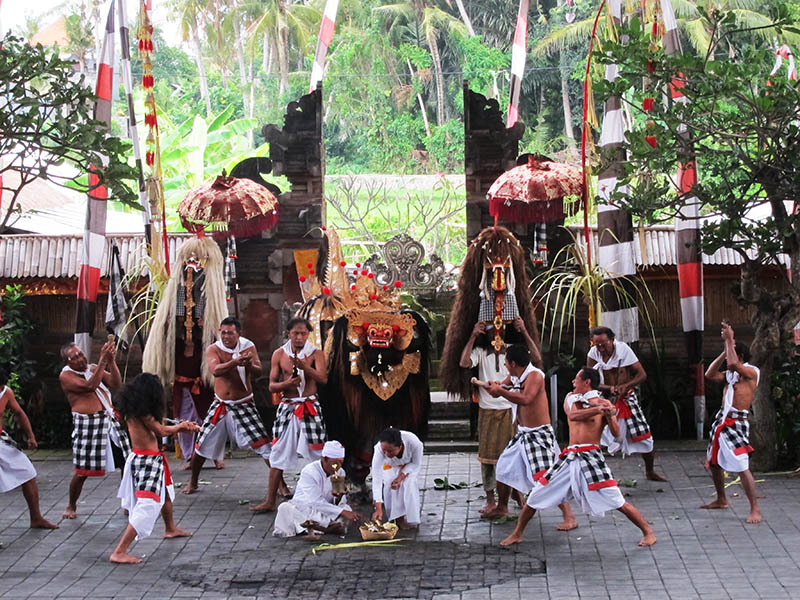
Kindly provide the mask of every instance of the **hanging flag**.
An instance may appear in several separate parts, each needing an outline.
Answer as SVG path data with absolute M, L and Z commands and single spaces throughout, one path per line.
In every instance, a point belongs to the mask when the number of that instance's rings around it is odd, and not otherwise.
M 122 270 L 119 249 L 116 244 L 112 244 L 112 252 L 109 277 L 109 283 L 108 300 L 105 319 L 107 332 L 115 336 L 122 351 L 127 352 L 129 348 L 129 337 L 126 333 L 126 326 L 129 320 L 130 308 L 124 289 L 124 271 Z
M 787 45 L 782 45 L 776 52 L 776 62 L 769 76 L 770 78 L 775 75 L 780 68 L 784 60 L 788 60 L 788 65 L 787 76 L 789 81 L 796 81 L 798 78 L 797 70 L 793 54 L 789 46 Z M 767 85 L 771 85 L 768 77 Z
M 75 344 L 89 357 L 90 338 L 94 330 L 96 301 L 97 297 L 101 265 L 105 247 L 106 217 L 108 194 L 106 187 L 99 184 L 99 178 L 93 169 L 100 168 L 93 164 L 90 168 L 86 218 L 80 269 L 77 288 L 77 314 L 75 336 Z M 110 127 L 112 103 L 114 40 L 114 6 L 113 1 L 109 8 L 101 54 L 98 64 L 95 92 L 97 99 L 95 103 L 93 114 L 94 119 Z
M 309 93 L 313 92 L 316 88 L 318 83 L 323 80 L 326 54 L 334 33 L 336 17 L 338 9 L 339 0 L 327 0 L 322 18 L 311 76 L 309 88 Z
M 679 194 L 684 198 L 675 220 L 675 240 L 682 321 L 689 368 L 689 374 L 693 390 L 697 439 L 702 439 L 705 419 L 705 409 L 703 346 L 704 318 L 703 271 L 701 244 L 701 225 L 699 209 L 699 199 L 692 193 L 697 181 L 697 172 L 693 148 L 688 144 L 689 150 L 680 157 L 676 181 Z M 660 4 L 664 27 L 663 49 L 667 55 L 682 54 L 677 21 L 670 0 L 661 0 Z M 684 81 L 679 77 L 674 80 L 670 87 L 671 101 L 677 104 L 684 104 L 689 101 L 683 93 Z M 677 135 L 690 142 L 691 134 L 686 125 L 680 125 Z
M 507 128 L 511 128 L 518 120 L 519 115 L 518 110 L 521 85 L 524 73 L 527 48 L 527 39 L 529 0 L 520 0 L 512 48 L 511 79 L 507 120 Z
M 599 145 L 605 154 L 615 157 L 598 176 L 598 194 L 601 200 L 597 205 L 598 217 L 598 263 L 606 272 L 609 281 L 604 283 L 600 290 L 601 313 L 598 320 L 600 325 L 610 327 L 615 333 L 617 339 L 626 342 L 634 342 L 639 340 L 637 293 L 633 278 L 636 274 L 635 263 L 632 219 L 629 213 L 612 204 L 611 196 L 616 189 L 627 195 L 627 186 L 617 187 L 618 177 L 622 172 L 622 166 L 626 159 L 626 154 L 622 146 L 625 139 L 626 125 L 620 98 L 612 95 L 606 101 Z M 608 4 L 615 28 L 621 24 L 621 0 L 609 0 Z M 618 64 L 608 64 L 605 70 L 605 80 L 612 82 L 618 77 Z

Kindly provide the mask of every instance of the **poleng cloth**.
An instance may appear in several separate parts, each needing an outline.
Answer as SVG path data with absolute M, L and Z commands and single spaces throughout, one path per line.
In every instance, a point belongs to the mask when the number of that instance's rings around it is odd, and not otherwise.
M 110 446 L 109 431 L 109 418 L 105 410 L 89 414 L 72 412 L 73 421 L 72 444 L 74 469 L 76 474 L 88 477 L 105 476 L 106 472 L 106 464 L 110 462 L 113 469 L 113 457 Z
M 556 461 L 539 480 L 544 486 L 560 470 L 565 468 L 571 461 L 579 460 L 583 476 L 590 491 L 598 490 L 606 487 L 617 486 L 610 469 L 607 465 L 599 445 L 592 444 L 584 445 L 571 445 L 563 450 Z
M 255 450 L 267 444 L 269 440 L 264 426 L 253 400 L 252 394 L 238 400 L 222 400 L 217 396 L 211 405 L 202 425 L 195 446 L 199 450 L 203 443 L 213 432 L 222 418 L 226 416 L 233 419 L 239 431 L 251 449 Z
M 17 445 L 11 437 L 4 431 L 0 427 L 0 494 L 9 491 L 19 486 L 36 477 L 36 472 L 31 462 L 25 454 L 18 449 Z
M 479 439 L 478 456 L 478 461 L 485 464 L 496 464 L 499 457 L 514 434 L 512 411 L 511 408 L 501 409 L 486 409 L 479 406 L 478 413 L 478 435 Z
M 291 398 L 284 398 L 278 406 L 273 428 L 273 446 L 279 443 L 290 428 L 291 421 L 295 419 L 302 423 L 302 428 L 305 438 L 310 450 L 321 451 L 327 438 L 325 425 L 322 414 L 321 408 L 316 395 L 307 397 Z
M 624 419 L 626 423 L 626 429 L 627 439 L 633 442 L 639 442 L 652 437 L 649 425 L 635 393 L 632 390 L 627 397 L 618 397 L 614 405 L 618 412 L 617 416 L 618 420 Z
M 707 458 L 712 465 L 717 465 L 730 472 L 740 472 L 749 469 L 749 453 L 753 452 L 753 448 L 749 441 L 750 424 L 748 419 L 749 411 L 732 409 L 728 410 L 727 415 L 723 412 L 725 407 L 721 407 L 716 416 L 711 428 L 711 437 L 707 451 Z
M 170 500 L 174 499 L 174 489 L 167 459 L 164 453 L 155 450 L 133 449 L 126 459 L 125 466 L 117 495 L 121 502 L 122 508 L 128 511 L 129 523 L 136 531 L 138 539 L 149 536 L 168 495 Z

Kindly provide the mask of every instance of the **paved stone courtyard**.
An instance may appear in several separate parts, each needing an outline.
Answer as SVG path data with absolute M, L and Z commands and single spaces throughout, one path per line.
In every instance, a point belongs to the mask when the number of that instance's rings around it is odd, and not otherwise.
M 162 540 L 163 525 L 157 522 L 153 537 L 133 544 L 132 553 L 147 556 L 142 566 L 114 565 L 106 561 L 127 523 L 116 499 L 117 476 L 87 480 L 76 521 L 62 521 L 59 531 L 29 531 L 24 500 L 17 489 L 0 497 L 0 598 L 150 598 L 267 598 L 334 599 L 422 598 L 428 600 L 623 598 L 663 599 L 800 598 L 800 479 L 777 474 L 757 476 L 765 524 L 745 525 L 748 505 L 739 484 L 729 486 L 732 511 L 703 511 L 696 508 L 714 494 L 699 451 L 663 450 L 656 463 L 671 480 L 666 484 L 643 481 L 641 460 L 612 458 L 609 462 L 617 480 L 638 480 L 636 485 L 622 490 L 652 523 L 660 541 L 651 549 L 638 548 L 639 531 L 617 512 L 598 519 L 579 514 L 579 529 L 566 533 L 555 531 L 561 513 L 555 509 L 533 518 L 524 543 L 510 551 L 496 546 L 514 527 L 514 522 L 492 524 L 478 518 L 477 510 L 483 503 L 479 466 L 474 455 L 457 454 L 426 456 L 421 527 L 395 546 L 328 550 L 312 555 L 312 543 L 271 537 L 273 515 L 251 515 L 245 502 L 262 499 L 267 471 L 261 459 L 236 455 L 221 472 L 208 468 L 202 472 L 200 494 L 176 497 L 175 512 L 179 525 L 195 532 L 191 539 Z M 52 520 L 61 517 L 72 467 L 67 453 L 40 451 L 32 455 L 39 477 L 43 514 Z M 448 491 L 434 489 L 435 477 L 473 485 Z M 346 539 L 330 538 L 329 543 L 356 541 L 358 533 L 352 530 Z M 176 481 L 186 481 L 187 473 L 175 472 Z

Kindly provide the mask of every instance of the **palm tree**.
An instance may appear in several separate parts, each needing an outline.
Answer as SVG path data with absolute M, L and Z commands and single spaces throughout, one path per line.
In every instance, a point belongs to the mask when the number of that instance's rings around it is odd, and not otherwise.
M 401 25 L 408 25 L 413 32 L 414 42 L 421 46 L 421 37 L 424 36 L 425 42 L 431 54 L 436 85 L 437 107 L 437 124 L 441 126 L 447 119 L 446 91 L 438 42 L 439 33 L 445 32 L 451 35 L 467 36 L 467 28 L 459 19 L 439 8 L 430 4 L 430 0 L 409 0 L 405 2 L 377 7 L 373 10 L 392 17 L 390 30 Z
M 172 13 L 179 18 L 180 22 L 183 40 L 191 43 L 198 72 L 201 98 L 205 103 L 207 116 L 211 116 L 212 111 L 206 71 L 202 51 L 201 36 L 202 26 L 207 18 L 207 12 L 211 0 L 172 0 Z

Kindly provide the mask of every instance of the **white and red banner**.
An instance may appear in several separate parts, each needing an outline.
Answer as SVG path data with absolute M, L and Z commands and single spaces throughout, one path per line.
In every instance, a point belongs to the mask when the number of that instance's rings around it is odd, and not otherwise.
M 334 33 L 336 17 L 338 9 L 339 0 L 327 0 L 322 19 L 312 69 L 309 89 L 309 93 L 313 92 L 316 88 L 319 82 L 323 80 L 326 54 Z
M 521 84 L 524 74 L 527 49 L 527 36 L 528 22 L 529 0 L 520 0 L 512 48 L 511 75 L 511 80 L 509 98 L 509 103 L 506 126 L 510 128 L 519 120 L 519 100 L 521 88 Z

